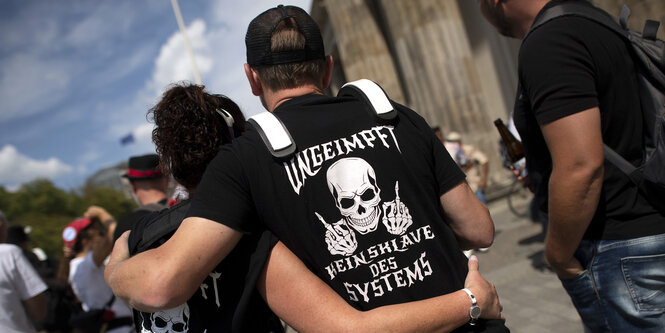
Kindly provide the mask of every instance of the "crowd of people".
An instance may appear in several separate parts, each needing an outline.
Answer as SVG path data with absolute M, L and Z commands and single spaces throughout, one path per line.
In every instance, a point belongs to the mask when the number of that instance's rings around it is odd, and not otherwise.
M 0 244 L 0 327 L 9 332 L 34 332 L 45 317 L 49 291 L 70 289 L 82 308 L 67 323 L 82 332 L 281 332 L 286 324 L 297 331 L 510 332 L 495 285 L 478 272 L 478 258 L 467 250 L 485 251 L 494 241 L 494 223 L 487 207 L 488 158 L 482 151 L 463 143 L 461 133 L 434 129 L 412 109 L 388 99 L 378 85 L 366 80 L 356 81 L 337 96 L 325 96 L 335 63 L 325 50 L 318 24 L 301 8 L 283 5 L 266 10 L 251 21 L 246 33 L 247 63 L 243 66 L 253 94 L 259 97 L 267 111 L 246 120 L 240 108 L 229 97 L 209 92 L 203 86 L 186 83 L 173 84 L 147 113 L 155 124 L 152 135 L 157 154 L 130 157 L 125 176 L 140 207 L 118 221 L 102 207 L 92 206 L 63 230 L 63 258 L 57 272 L 45 269 L 24 244 L 28 237 L 0 214 L 0 243 L 9 237 L 15 245 Z M 565 2 L 592 6 L 584 0 L 479 0 L 480 11 L 501 34 L 523 40 L 519 60 L 519 92 L 513 118 L 523 142 L 530 181 L 548 223 L 544 254 L 579 313 L 586 330 L 597 332 L 662 332 L 665 328 L 663 289 L 665 244 L 665 214 L 651 206 L 621 171 L 603 162 L 603 143 L 636 164 L 643 158 L 641 148 L 642 126 L 634 64 L 623 40 L 597 23 L 579 16 L 564 16 L 530 31 L 534 20 Z M 170 179 L 180 187 L 176 201 L 168 196 Z M 66 284 L 45 283 L 48 275 Z M 388 100 L 388 111 L 376 106 Z

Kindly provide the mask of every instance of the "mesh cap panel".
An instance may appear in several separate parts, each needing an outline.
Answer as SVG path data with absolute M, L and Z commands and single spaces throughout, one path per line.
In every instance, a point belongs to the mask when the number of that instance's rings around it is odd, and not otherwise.
M 247 62 L 250 66 L 273 65 L 305 61 L 308 60 L 321 59 L 325 57 L 323 40 L 318 26 L 309 14 L 299 7 L 278 5 L 280 6 L 268 10 L 259 15 L 250 22 L 246 35 L 245 40 L 247 52 Z M 271 38 L 276 27 L 283 21 L 289 19 L 293 19 L 299 32 L 303 34 L 305 41 L 304 49 L 292 50 L 286 50 L 278 52 L 271 52 Z

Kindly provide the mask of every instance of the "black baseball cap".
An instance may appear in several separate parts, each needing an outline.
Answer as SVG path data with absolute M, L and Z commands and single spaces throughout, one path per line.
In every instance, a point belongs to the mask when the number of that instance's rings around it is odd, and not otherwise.
M 247 62 L 250 66 L 273 65 L 305 61 L 325 58 L 325 54 L 323 40 L 318 26 L 311 16 L 307 12 L 300 8 L 295 6 L 286 6 L 281 5 L 267 10 L 259 15 L 250 22 L 246 35 L 245 40 L 247 56 Z M 305 45 L 304 49 L 275 52 L 271 52 L 271 38 L 276 27 L 283 21 L 291 18 L 295 21 L 297 28 L 303 35 L 305 39 Z

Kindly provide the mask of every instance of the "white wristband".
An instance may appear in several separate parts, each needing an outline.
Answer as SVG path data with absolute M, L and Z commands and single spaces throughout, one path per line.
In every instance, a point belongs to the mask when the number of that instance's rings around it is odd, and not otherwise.
M 462 289 L 462 290 L 467 293 L 471 300 L 472 304 L 473 305 L 477 305 L 477 302 L 475 296 L 469 289 L 465 288 Z
M 472 305 L 471 306 L 469 310 L 470 321 L 469 322 L 470 325 L 475 325 L 481 313 L 481 310 L 477 303 L 477 301 L 474 294 L 468 289 L 466 288 L 461 289 L 466 293 L 467 293 L 471 300 Z

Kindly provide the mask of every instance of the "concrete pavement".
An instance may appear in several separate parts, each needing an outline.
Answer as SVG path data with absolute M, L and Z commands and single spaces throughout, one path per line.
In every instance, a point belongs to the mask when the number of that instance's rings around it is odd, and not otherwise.
M 496 237 L 493 246 L 485 253 L 475 253 L 479 259 L 481 275 L 495 284 L 502 304 L 504 308 L 503 313 L 506 318 L 506 325 L 514 332 L 559 332 L 563 333 L 584 331 L 581 321 L 569 298 L 555 274 L 543 267 L 542 258 L 544 245 L 541 235 L 541 224 L 533 223 L 530 219 L 517 217 L 508 208 L 506 198 L 500 198 L 488 204 L 496 229 Z

